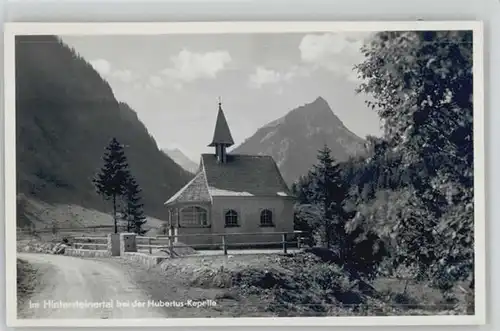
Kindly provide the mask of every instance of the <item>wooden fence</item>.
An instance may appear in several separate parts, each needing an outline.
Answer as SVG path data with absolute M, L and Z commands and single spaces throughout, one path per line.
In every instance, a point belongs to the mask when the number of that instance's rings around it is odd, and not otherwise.
M 153 249 L 162 249 L 169 248 L 170 246 L 170 238 L 160 237 L 153 237 L 137 236 L 136 239 L 136 245 L 138 250 L 143 249 L 147 250 L 151 255 L 153 251 Z
M 171 257 L 175 256 L 175 249 L 190 247 L 194 249 L 207 248 L 209 247 L 222 250 L 224 255 L 228 255 L 228 249 L 233 248 L 251 247 L 254 248 L 272 245 L 280 245 L 282 250 L 285 255 L 290 247 L 301 248 L 303 241 L 303 231 L 294 231 L 292 232 L 242 233 L 220 233 L 198 234 L 180 234 L 150 237 L 137 236 L 136 238 L 138 251 L 140 249 L 147 250 L 151 255 L 154 249 L 161 250 L 168 250 Z M 275 236 L 280 235 L 282 240 L 271 242 L 267 241 L 263 242 L 234 242 L 229 243 L 227 237 L 248 236 L 252 235 L 259 236 L 271 235 Z M 220 237 L 220 242 L 215 243 L 193 244 L 188 245 L 184 244 L 180 245 L 176 243 L 178 238 L 195 237 L 202 237 L 200 236 Z
M 107 250 L 108 244 L 108 238 L 106 237 L 89 236 L 85 236 L 83 237 L 73 237 L 69 239 L 73 241 L 72 243 L 71 243 L 74 248 L 79 249 L 84 249 L 103 250 Z
M 67 234 L 75 233 L 79 233 L 104 232 L 114 232 L 114 225 L 100 225 L 80 227 L 60 227 L 47 225 L 42 228 L 38 228 L 28 229 L 30 228 L 17 229 L 17 234 L 28 235 L 46 234 L 50 234 L 69 233 Z M 122 232 L 126 231 L 126 227 L 122 225 L 118 225 L 118 232 Z

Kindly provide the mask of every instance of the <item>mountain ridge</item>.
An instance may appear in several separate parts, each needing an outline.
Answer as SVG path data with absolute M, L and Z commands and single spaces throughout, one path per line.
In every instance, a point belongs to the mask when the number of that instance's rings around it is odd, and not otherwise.
M 162 151 L 164 153 L 180 166 L 185 170 L 191 173 L 196 173 L 199 167 L 199 165 L 190 158 L 183 153 L 179 148 L 174 148 L 170 149 L 166 148 L 163 148 Z
M 345 161 L 348 157 L 361 153 L 364 149 L 364 140 L 348 129 L 339 118 L 335 115 L 327 101 L 323 97 L 319 96 L 312 101 L 291 110 L 283 116 L 259 128 L 253 135 L 246 139 L 239 145 L 230 151 L 231 153 L 240 154 L 270 155 L 274 158 L 288 185 L 297 180 L 301 175 L 305 175 L 316 161 L 317 151 L 322 148 L 325 144 L 330 148 L 335 159 L 340 162 Z

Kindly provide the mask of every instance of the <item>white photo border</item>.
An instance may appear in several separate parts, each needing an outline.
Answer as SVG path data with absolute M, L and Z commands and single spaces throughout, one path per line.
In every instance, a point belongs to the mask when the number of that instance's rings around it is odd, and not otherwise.
M 4 93 L 5 175 L 6 287 L 7 325 L 11 327 L 49 327 L 70 326 L 85 327 L 166 326 L 183 327 L 200 326 L 204 327 L 217 326 L 281 326 L 285 325 L 304 326 L 385 326 L 424 325 L 484 325 L 486 321 L 486 248 L 485 126 L 484 89 L 484 40 L 483 23 L 479 21 L 413 21 L 361 22 L 309 22 L 305 21 L 271 22 L 254 22 L 186 22 L 152 23 L 123 22 L 117 23 L 5 23 L 4 28 Z M 172 34 L 218 34 L 241 33 L 312 33 L 350 31 L 413 31 L 426 31 L 449 30 L 471 30 L 473 34 L 473 86 L 474 170 L 475 302 L 475 315 L 405 316 L 313 317 L 209 318 L 135 319 L 17 319 L 16 272 L 16 178 L 15 77 L 15 35 L 143 35 Z

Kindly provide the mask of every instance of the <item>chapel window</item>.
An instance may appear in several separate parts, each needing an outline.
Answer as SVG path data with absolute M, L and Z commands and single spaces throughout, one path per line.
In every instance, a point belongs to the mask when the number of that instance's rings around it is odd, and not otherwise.
M 238 213 L 234 210 L 230 209 L 232 210 L 228 210 L 225 214 L 225 226 L 228 227 L 234 227 L 238 226 Z
M 274 226 L 273 221 L 273 216 L 272 211 L 268 209 L 265 209 L 261 211 L 260 218 L 260 225 L 264 227 L 270 227 Z
M 191 207 L 186 207 L 181 210 L 181 220 L 180 225 L 187 227 L 201 227 L 208 226 L 208 213 L 206 209 L 198 206 L 189 206 Z

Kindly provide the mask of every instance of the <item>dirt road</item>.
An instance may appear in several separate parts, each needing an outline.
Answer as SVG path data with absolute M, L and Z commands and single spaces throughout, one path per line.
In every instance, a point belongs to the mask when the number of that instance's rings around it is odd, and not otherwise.
M 36 293 L 23 306 L 18 309 L 19 318 L 158 318 L 167 317 L 164 309 L 154 307 L 146 293 L 134 284 L 129 275 L 115 265 L 101 261 L 58 255 L 19 253 L 17 257 L 28 262 L 40 271 L 38 275 Z

